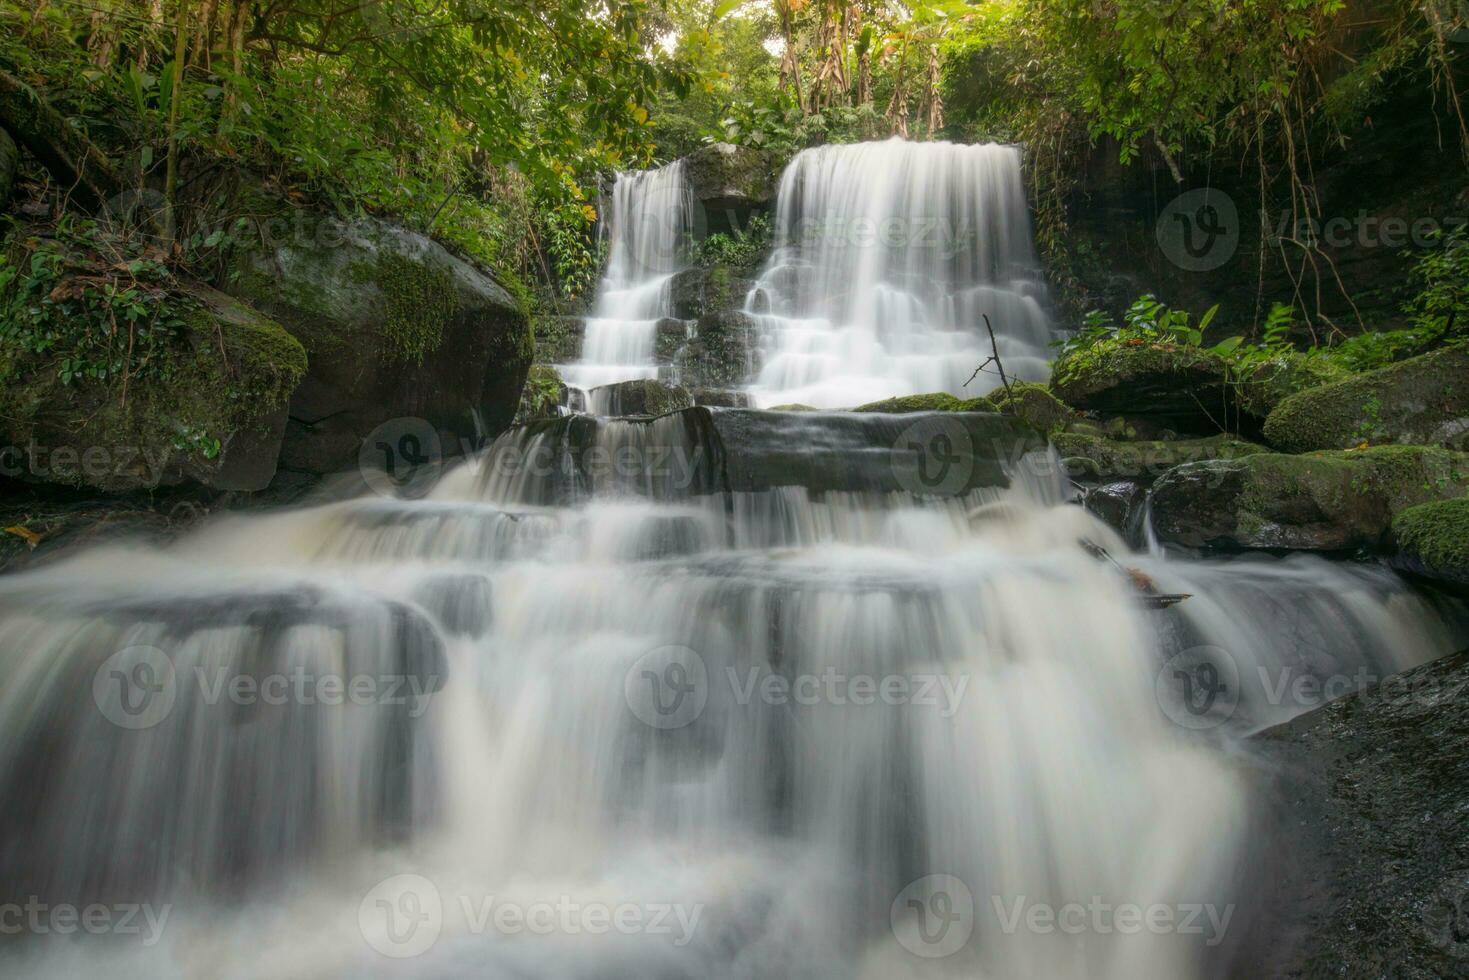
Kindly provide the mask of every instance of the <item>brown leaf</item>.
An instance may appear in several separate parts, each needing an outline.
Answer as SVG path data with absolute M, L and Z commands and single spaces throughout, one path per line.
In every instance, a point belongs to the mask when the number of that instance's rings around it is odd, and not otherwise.
M 15 525 L 4 529 L 5 533 L 12 534 L 25 540 L 30 548 L 35 548 L 43 539 L 41 535 L 24 527 L 19 525 Z

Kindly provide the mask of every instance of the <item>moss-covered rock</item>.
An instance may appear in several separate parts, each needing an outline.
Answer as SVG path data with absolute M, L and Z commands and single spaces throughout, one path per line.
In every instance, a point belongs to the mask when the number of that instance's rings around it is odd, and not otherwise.
M 561 414 L 561 406 L 566 402 L 568 389 L 560 375 L 554 367 L 537 364 L 529 369 L 519 408 L 515 420 L 516 424 L 557 417 Z
M 238 247 L 223 282 L 227 289 L 278 319 L 303 343 L 310 357 L 309 373 L 292 400 L 282 465 L 317 474 L 355 467 L 363 439 L 385 421 L 419 417 L 450 437 L 445 444 L 458 446 L 460 438 L 502 430 L 515 416 L 535 345 L 529 322 L 518 300 L 490 276 L 454 256 L 427 237 L 370 217 L 347 223 L 312 212 L 299 212 L 283 224 L 290 232 Z
M 686 388 L 650 379 L 640 379 L 592 388 L 588 394 L 594 414 L 608 416 L 658 416 L 694 406 L 693 398 Z
M 771 406 L 766 410 L 770 411 L 789 412 L 817 412 L 821 410 L 813 406 L 801 403 L 787 403 L 785 404 Z
M 669 310 L 676 319 L 695 320 L 705 315 L 743 309 L 746 297 L 755 285 L 753 281 L 738 275 L 736 271 L 724 266 L 717 266 L 709 268 L 694 267 L 675 274 L 669 284 Z
M 1223 359 L 1200 348 L 1157 342 L 1111 340 L 1092 345 L 1056 361 L 1050 388 L 1059 399 L 1076 409 L 1107 414 L 1127 414 L 1152 418 L 1181 432 L 1201 434 L 1220 431 L 1227 418 L 1227 368 Z
M 1235 404 L 1242 413 L 1263 420 L 1286 398 L 1297 393 L 1345 380 L 1351 376 L 1350 371 L 1324 358 L 1292 352 L 1259 365 L 1247 377 L 1237 382 L 1232 388 Z
M 535 359 L 537 363 L 550 364 L 569 364 L 580 358 L 585 332 L 585 319 L 577 316 L 541 315 L 534 319 L 533 328 L 535 339 Z
M 1435 447 L 1397 446 L 1354 451 L 1318 452 L 1300 456 L 1266 453 L 1233 460 L 1219 459 L 1182 465 L 1166 473 L 1154 486 L 1152 501 L 1154 526 L 1161 540 L 1186 546 L 1234 549 L 1290 549 L 1333 551 L 1386 547 L 1393 516 L 1418 504 L 1463 496 L 1469 489 L 1469 456 Z
M 1040 432 L 1047 435 L 1061 431 L 1076 420 L 1076 413 L 1052 394 L 1046 386 L 1027 382 L 1016 382 L 1007 387 L 997 388 L 987 396 L 997 410 L 1004 414 L 1014 415 Z
M 1435 444 L 1457 449 L 1469 448 L 1469 347 L 1444 349 L 1287 397 L 1271 412 L 1265 423 L 1265 437 L 1272 446 L 1290 452 L 1345 448 L 1361 444 Z
M 777 186 L 778 170 L 776 157 L 764 151 L 720 142 L 705 146 L 685 158 L 685 173 L 694 198 L 708 214 L 711 230 L 724 230 L 718 219 L 726 212 L 746 213 L 769 208 L 774 200 Z
M 1120 441 L 1098 436 L 1092 433 L 1067 431 L 1050 435 L 1051 442 L 1064 461 L 1073 458 L 1087 460 L 1095 466 L 1095 472 L 1066 467 L 1073 479 L 1090 479 L 1104 482 L 1131 480 L 1147 484 L 1183 463 L 1220 459 L 1233 459 L 1268 451 L 1264 447 L 1228 436 L 1217 436 L 1195 439 Z
M 866 404 L 852 409 L 853 412 L 896 414 L 939 411 L 946 412 L 995 412 L 998 408 L 988 399 L 983 397 L 965 400 L 945 392 L 929 393 L 896 397 Z
M 693 337 L 680 349 L 674 359 L 679 377 L 684 383 L 692 386 L 729 388 L 743 384 L 751 374 L 751 352 L 754 344 L 755 322 L 751 316 L 736 310 L 702 315 L 695 326 Z
M 308 369 L 304 348 L 281 325 L 223 294 L 199 284 L 183 282 L 169 302 L 186 329 L 152 379 L 126 387 L 120 379 L 62 382 L 56 365 L 44 355 L 14 355 L 5 372 L 8 382 L 0 391 L 0 438 L 10 447 L 0 465 L 5 475 L 28 481 L 119 492 L 192 482 L 218 490 L 260 490 L 275 473 L 289 398 Z
M 1469 586 L 1469 496 L 1424 504 L 1405 509 L 1395 516 L 1392 523 L 1393 537 L 1397 547 L 1394 564 L 1403 569 L 1459 586 Z

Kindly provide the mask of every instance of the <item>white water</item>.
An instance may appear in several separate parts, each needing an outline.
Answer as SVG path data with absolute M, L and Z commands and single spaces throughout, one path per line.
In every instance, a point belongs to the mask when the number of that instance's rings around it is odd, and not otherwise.
M 585 390 L 622 381 L 657 377 L 654 348 L 657 321 L 672 314 L 671 287 L 673 277 L 687 266 L 687 254 L 692 238 L 694 203 L 681 160 L 659 170 L 618 173 L 604 216 L 609 247 L 607 268 L 596 295 L 593 313 L 587 320 L 581 358 L 576 364 L 560 366 L 563 378 L 572 387 Z M 590 405 L 596 414 L 607 414 L 607 406 Z
M 746 308 L 760 322 L 762 366 L 752 388 L 756 405 L 804 404 L 825 408 L 850 407 L 898 395 L 943 391 L 974 397 L 1000 385 L 998 373 L 986 373 L 964 384 L 992 352 L 982 315 L 988 314 L 1006 372 L 1031 381 L 1048 377 L 1047 346 L 1052 338 L 1044 287 L 1033 248 L 1017 148 L 1006 146 L 908 142 L 895 140 L 803 150 L 786 169 L 780 185 L 775 226 L 776 248 Z
M 508 450 L 535 446 L 545 435 L 503 437 L 480 464 L 451 471 L 426 501 L 365 499 L 274 516 L 227 519 L 165 551 L 139 547 L 103 551 L 0 582 L 0 881 L 4 894 L 169 907 L 161 938 L 28 936 L 0 948 L 0 958 L 30 976 L 394 977 L 805 977 L 1186 978 L 1218 973 L 1227 948 L 1202 936 L 1005 930 L 1014 903 L 1231 904 L 1235 871 L 1248 861 L 1248 795 L 1214 738 L 1288 717 L 1304 706 L 1271 703 L 1256 670 L 1392 671 L 1448 650 L 1451 640 L 1434 615 L 1385 572 L 1337 568 L 1318 560 L 1171 563 L 1133 556 L 1163 586 L 1197 593 L 1170 613 L 1140 609 L 1123 577 L 1076 546 L 1085 536 L 1125 556 L 1125 545 L 1080 508 L 1062 502 L 1042 458 L 1021 465 L 1015 487 L 944 498 L 787 490 L 691 496 L 651 471 L 657 447 L 691 446 L 671 417 L 646 426 L 603 422 L 594 443 L 632 469 L 570 506 L 547 506 L 561 472 L 509 472 Z M 425 692 L 400 705 L 210 702 L 195 670 L 258 678 L 293 667 L 352 676 L 406 675 Z M 1156 687 L 1174 650 L 1205 643 L 1224 648 L 1244 679 L 1238 710 L 1205 737 L 1172 721 Z M 177 677 L 174 708 L 154 727 L 125 731 L 101 712 L 93 677 L 111 654 L 145 644 L 164 652 Z M 958 880 L 973 898 L 949 957 L 929 960 L 914 909 L 948 909 Z M 622 909 L 646 925 L 667 905 L 667 928 L 589 929 L 585 909 Z M 484 918 L 503 904 L 547 909 L 543 934 Z M 861 704 L 857 676 L 909 682 L 908 695 Z M 784 703 L 757 694 L 770 677 L 814 682 Z M 790 416 L 793 440 L 817 440 L 822 419 Z M 667 695 L 697 675 L 696 713 Z M 385 908 L 410 925 L 389 935 Z M 921 879 L 951 875 L 937 897 Z

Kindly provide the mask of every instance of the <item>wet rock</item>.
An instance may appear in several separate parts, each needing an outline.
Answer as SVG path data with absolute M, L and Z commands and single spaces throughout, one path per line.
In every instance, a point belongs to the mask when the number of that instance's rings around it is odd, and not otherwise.
M 1198 348 L 1164 343 L 1130 343 L 1105 342 L 1056 361 L 1050 388 L 1059 399 L 1076 409 L 1111 414 L 1125 413 L 1150 418 L 1184 433 L 1201 434 L 1220 432 L 1227 418 L 1226 365 L 1222 358 Z
M 671 317 L 665 317 L 658 320 L 655 326 L 654 359 L 657 364 L 672 364 L 680 350 L 687 344 L 691 337 L 690 323 Z
M 1127 479 L 1149 484 L 1173 468 L 1184 463 L 1206 460 L 1237 458 L 1267 451 L 1264 447 L 1226 436 L 1195 439 L 1119 441 L 1084 432 L 1068 431 L 1051 435 L 1051 442 L 1063 458 L 1075 457 L 1088 459 L 1096 465 L 1095 481 L 1106 482 Z
M 1423 504 L 1405 509 L 1395 516 L 1391 524 L 1396 551 L 1391 563 L 1401 569 L 1455 587 L 1460 591 L 1469 586 L 1469 497 Z
M 1247 901 L 1249 929 L 1230 975 L 1291 977 L 1364 976 L 1429 978 L 1469 975 L 1469 810 L 1463 803 L 1469 792 L 1469 650 L 1386 679 L 1373 688 L 1340 699 L 1251 738 L 1251 779 L 1266 811 L 1248 838 L 1256 843 Z
M 1218 459 L 1182 465 L 1166 473 L 1154 486 L 1152 497 L 1153 526 L 1161 540 L 1183 546 L 1234 549 L 1287 549 L 1338 551 L 1385 547 L 1393 516 L 1414 505 L 1463 495 L 1469 488 L 1469 455 L 1430 447 L 1382 447 L 1354 452 L 1325 452 L 1299 456 L 1260 454 L 1232 460 Z
M 688 390 L 680 386 L 649 379 L 629 381 L 593 388 L 589 393 L 593 403 L 610 415 L 617 416 L 657 416 L 693 406 L 693 400 Z
M 551 364 L 568 364 L 580 359 L 585 332 L 585 318 L 576 316 L 541 315 L 535 318 L 533 326 L 535 339 L 535 359 L 538 363 Z
M 673 317 L 682 320 L 695 320 L 707 314 L 742 310 L 746 297 L 754 286 L 754 281 L 739 276 L 731 269 L 721 266 L 711 268 L 694 267 L 676 274 L 670 284 L 670 311 Z
M 702 406 L 736 408 L 748 408 L 752 407 L 750 395 L 745 391 L 714 388 L 693 388 L 692 395 L 696 406 Z
M 754 340 L 755 322 L 749 315 L 737 310 L 703 315 L 696 324 L 694 336 L 680 352 L 676 360 L 679 377 L 686 383 L 693 386 L 730 388 L 745 383 L 751 372 L 751 351 Z
M 391 419 L 419 418 L 441 432 L 466 436 L 482 431 L 496 433 L 513 421 L 535 345 L 525 310 L 498 282 L 421 234 L 369 217 L 348 224 L 313 213 L 302 217 L 295 234 L 274 238 L 262 230 L 266 245 L 237 254 L 227 288 L 279 320 L 306 347 L 309 363 L 306 377 L 292 398 L 284 451 L 288 467 L 321 474 L 355 468 L 363 439 Z
M 1085 493 L 1084 508 L 1119 532 L 1125 540 L 1132 542 L 1142 508 L 1146 500 L 1146 489 L 1136 481 L 1117 481 L 1093 488 Z
M 919 412 L 997 412 L 996 406 L 987 398 L 962 399 L 946 392 L 934 392 L 915 395 L 901 396 L 870 403 L 850 409 L 854 412 L 865 413 L 903 414 Z
M 493 590 L 491 578 L 483 573 L 448 573 L 433 576 L 420 584 L 414 592 L 414 597 L 449 634 L 465 636 L 482 635 L 490 629 L 493 621 Z
M 1270 444 L 1286 452 L 1345 448 L 1363 443 L 1435 444 L 1457 449 L 1469 449 L 1469 348 L 1460 347 L 1436 351 L 1342 381 L 1295 394 L 1283 400 L 1266 419 L 1264 433 Z

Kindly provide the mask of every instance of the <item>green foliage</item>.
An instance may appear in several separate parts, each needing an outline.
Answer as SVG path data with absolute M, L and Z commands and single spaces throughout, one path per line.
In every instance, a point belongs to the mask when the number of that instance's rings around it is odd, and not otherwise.
M 732 233 L 716 233 L 708 236 L 697 245 L 696 262 L 703 267 L 725 266 L 742 270 L 754 269 L 761 262 L 769 251 L 771 243 L 771 231 L 767 215 L 756 213 L 745 227 Z
M 173 278 L 159 256 L 135 240 L 120 240 L 106 233 L 97 223 L 64 217 L 49 233 L 20 240 L 12 233 L 0 258 L 0 345 L 15 352 L 41 357 L 66 385 L 92 380 L 107 383 L 122 379 L 157 380 L 167 376 L 171 352 L 186 328 L 188 314 L 198 305 L 187 297 L 172 292 Z
M 1093 310 L 1085 316 L 1083 328 L 1073 335 L 1057 343 L 1061 358 L 1068 358 L 1104 343 L 1134 346 L 1163 343 L 1201 348 L 1204 334 L 1219 309 L 1217 304 L 1206 311 L 1196 324 L 1191 324 L 1192 314 L 1188 311 L 1169 307 L 1151 294 L 1143 294 L 1124 313 L 1122 326 L 1116 325 L 1103 311 Z M 1213 353 L 1223 355 L 1233 352 L 1242 339 L 1233 337 L 1209 349 Z

